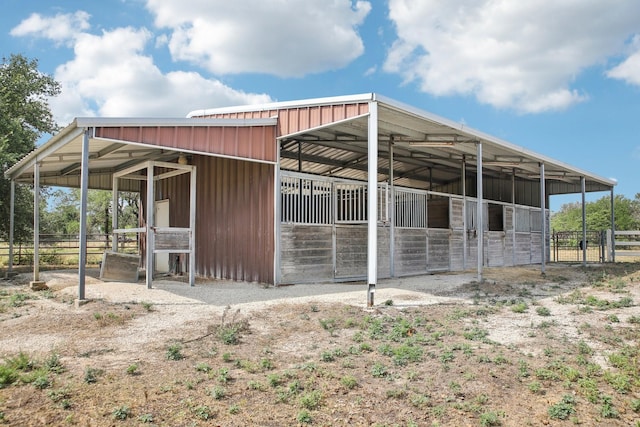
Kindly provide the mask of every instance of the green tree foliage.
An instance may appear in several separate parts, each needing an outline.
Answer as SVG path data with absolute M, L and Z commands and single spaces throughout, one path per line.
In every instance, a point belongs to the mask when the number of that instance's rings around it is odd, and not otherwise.
M 55 204 L 53 208 L 42 213 L 42 234 L 77 234 L 79 230 L 79 222 L 80 190 L 75 188 L 70 190 L 58 190 L 54 192 Z M 87 228 L 89 234 L 105 234 L 111 232 L 112 192 L 103 190 L 89 190 L 87 196 Z M 119 228 L 134 228 L 138 226 L 138 215 L 139 207 L 138 194 L 130 192 L 119 192 L 118 213 Z
M 30 60 L 21 55 L 11 55 L 9 59 L 3 58 L 0 67 L 0 168 L 3 174 L 0 178 L 0 239 L 7 240 L 9 233 L 10 192 L 10 181 L 4 178 L 4 171 L 34 149 L 36 142 L 43 134 L 56 132 L 57 128 L 48 103 L 48 99 L 59 94 L 60 86 L 53 78 L 38 71 L 38 62 L 34 59 Z M 33 194 L 24 186 L 17 184 L 15 202 L 15 241 L 27 241 L 32 233 L 33 211 Z
M 620 195 L 614 196 L 615 226 L 617 230 L 636 230 L 640 229 L 640 193 L 638 193 L 633 200 Z M 585 208 L 587 230 L 597 231 L 611 228 L 611 219 L 610 208 L 611 204 L 609 196 L 605 196 L 595 201 L 586 203 Z M 582 210 L 581 203 L 569 203 L 562 206 L 559 211 L 553 214 L 551 218 L 551 229 L 558 231 L 578 231 L 582 230 Z

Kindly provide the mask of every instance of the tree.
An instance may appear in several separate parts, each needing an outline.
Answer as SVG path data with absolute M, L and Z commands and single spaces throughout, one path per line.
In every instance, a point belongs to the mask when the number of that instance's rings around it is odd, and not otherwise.
M 49 210 L 42 213 L 42 232 L 49 234 L 77 234 L 79 230 L 79 223 L 80 189 L 71 189 L 69 190 L 58 190 L 54 192 L 55 204 L 55 209 Z M 88 234 L 107 234 L 111 232 L 112 192 L 105 190 L 89 190 L 87 196 L 87 224 Z M 120 192 L 118 206 L 118 228 L 136 228 L 138 224 L 138 193 L 128 192 Z
M 615 224 L 616 230 L 636 230 L 640 228 L 640 193 L 637 193 L 634 200 L 629 199 L 622 195 L 615 195 L 614 200 Z M 607 195 L 595 201 L 586 203 L 585 207 L 586 225 L 587 230 L 599 231 L 611 228 L 611 213 L 610 215 L 611 199 Z M 558 231 L 578 231 L 582 230 L 582 210 L 581 203 L 569 203 L 561 206 L 560 211 L 552 215 L 551 220 L 551 229 Z
M 21 55 L 11 55 L 9 59 L 3 58 L 0 67 L 0 167 L 2 174 L 0 181 L 0 239 L 7 240 L 9 232 L 10 196 L 10 182 L 4 176 L 4 171 L 34 149 L 37 141 L 43 134 L 56 132 L 57 128 L 47 100 L 60 93 L 60 86 L 52 77 L 38 71 L 38 62 L 34 59 L 28 59 Z M 32 233 L 33 213 L 32 192 L 26 186 L 16 186 L 14 237 L 16 241 L 26 241 Z

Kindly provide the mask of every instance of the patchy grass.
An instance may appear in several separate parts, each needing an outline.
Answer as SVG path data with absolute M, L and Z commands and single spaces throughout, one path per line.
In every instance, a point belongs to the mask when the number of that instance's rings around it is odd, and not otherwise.
M 269 425 L 476 426 L 569 424 L 624 426 L 633 425 L 640 414 L 640 313 L 634 301 L 640 299 L 640 284 L 608 266 L 606 275 L 592 273 L 595 279 L 539 302 L 535 300 L 541 282 L 532 280 L 522 289 L 518 282 L 475 285 L 480 296 L 471 304 L 445 304 L 413 307 L 382 301 L 373 309 L 321 302 L 272 306 L 265 310 L 246 313 L 230 308 L 219 314 L 161 331 L 140 348 L 118 345 L 114 337 L 125 337 L 133 320 L 143 322 L 152 317 L 171 316 L 165 306 L 146 304 L 124 306 L 95 302 L 74 312 L 55 296 L 46 303 L 63 305 L 66 318 L 55 325 L 68 331 L 68 345 L 44 352 L 6 349 L 0 363 L 0 421 L 8 425 L 26 425 L 40 419 L 51 425 Z M 20 332 L 33 335 L 32 305 L 45 300 L 24 289 L 0 294 L 3 319 L 25 319 Z M 571 285 L 570 272 L 550 276 L 559 278 L 548 287 Z M 16 297 L 17 305 L 7 304 L 16 293 L 28 295 Z

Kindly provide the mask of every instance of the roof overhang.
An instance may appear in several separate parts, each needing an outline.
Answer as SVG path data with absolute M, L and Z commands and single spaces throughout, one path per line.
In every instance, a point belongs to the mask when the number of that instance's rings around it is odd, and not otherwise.
M 585 191 L 608 191 L 616 185 L 615 180 L 605 178 L 519 146 L 464 125 L 373 93 L 364 94 L 247 106 L 194 111 L 190 116 L 257 112 L 287 109 L 300 109 L 305 107 L 378 102 L 379 163 L 380 181 L 389 173 L 390 146 L 393 146 L 393 166 L 395 181 L 398 185 L 415 186 L 427 182 L 445 185 L 460 178 L 460 168 L 463 161 L 472 170 L 477 164 L 477 144 L 482 143 L 483 174 L 499 177 L 513 176 L 521 180 L 539 181 L 542 164 L 544 168 L 547 195 L 581 192 L 581 180 L 585 179 Z M 281 168 L 307 171 L 311 173 L 355 179 L 366 180 L 367 164 L 368 113 L 280 136 Z
M 274 128 L 277 122 L 276 118 L 243 120 L 237 119 L 141 118 L 76 118 L 73 122 L 63 129 L 42 145 L 27 155 L 5 172 L 5 176 L 17 182 L 33 183 L 35 163 L 39 165 L 40 184 L 67 187 L 78 187 L 80 182 L 80 170 L 82 154 L 82 143 L 85 132 L 89 132 L 89 188 L 111 189 L 113 174 L 143 161 L 173 162 L 181 156 L 194 154 L 213 155 L 193 145 L 181 146 L 170 141 L 163 141 L 175 135 L 180 135 L 184 140 L 194 139 L 194 135 L 208 133 L 210 129 L 263 127 Z M 117 138 L 101 136 L 109 134 L 108 130 L 117 130 L 118 135 L 130 135 Z M 120 188 L 124 190 L 138 190 L 138 183 L 132 182 L 130 188 Z M 216 153 L 224 158 L 235 156 Z M 257 159 L 253 161 L 267 161 Z

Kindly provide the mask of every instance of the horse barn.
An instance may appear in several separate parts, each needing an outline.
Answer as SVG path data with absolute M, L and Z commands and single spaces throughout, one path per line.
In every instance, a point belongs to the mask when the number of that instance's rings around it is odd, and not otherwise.
M 12 182 L 77 188 L 113 190 L 115 202 L 120 191 L 137 191 L 143 204 L 138 232 L 141 244 L 140 267 L 160 272 L 179 259 L 193 284 L 196 276 L 275 284 L 367 280 L 371 293 L 377 279 L 449 271 L 476 270 L 481 280 L 483 267 L 541 264 L 542 272 L 549 253 L 549 195 L 576 193 L 610 191 L 613 205 L 614 182 L 446 119 L 375 94 L 366 94 L 195 111 L 186 118 L 79 118 L 5 172 Z M 86 239 L 86 225 L 81 224 L 80 295 L 83 299 L 82 239 Z M 86 221 L 86 196 L 82 196 L 81 215 Z M 113 234 L 124 233 L 113 216 Z M 152 287 L 153 274 L 146 274 L 147 286 Z

